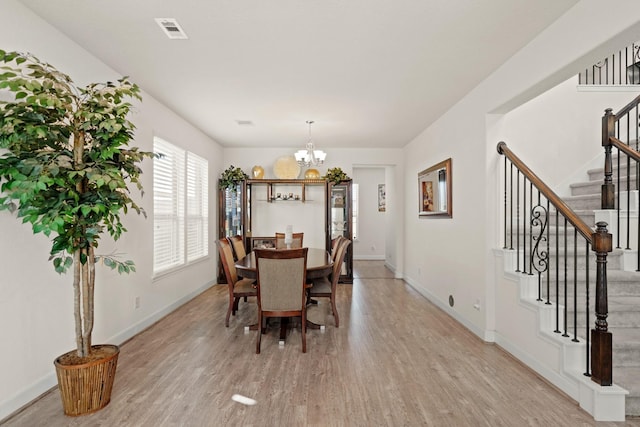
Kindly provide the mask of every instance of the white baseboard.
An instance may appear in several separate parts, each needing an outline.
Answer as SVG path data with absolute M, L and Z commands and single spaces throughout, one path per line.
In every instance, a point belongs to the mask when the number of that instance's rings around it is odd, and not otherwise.
M 211 281 L 189 293 L 163 308 L 134 324 L 116 335 L 111 337 L 108 342 L 118 343 L 117 346 L 132 338 L 149 327 L 194 298 L 196 297 L 216 284 L 216 281 Z
M 466 328 L 483 340 L 487 342 L 494 342 L 495 337 L 494 332 L 481 329 L 464 318 L 457 312 L 453 310 L 446 302 L 439 299 L 433 294 L 419 285 L 417 281 L 410 277 L 405 277 L 404 280 L 414 289 L 427 299 L 453 318 L 460 323 Z
M 353 260 L 380 260 L 384 261 L 385 259 L 385 255 L 356 255 L 354 254 Z

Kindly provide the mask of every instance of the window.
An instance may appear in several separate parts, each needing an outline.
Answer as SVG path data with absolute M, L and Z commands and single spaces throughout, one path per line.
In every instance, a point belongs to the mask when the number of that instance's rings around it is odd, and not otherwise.
M 352 222 L 353 230 L 352 237 L 354 241 L 357 239 L 358 233 L 358 200 L 359 188 L 358 184 L 354 183 L 352 185 Z
M 154 152 L 162 155 L 154 160 L 154 273 L 161 273 L 181 266 L 208 255 L 208 163 L 206 159 L 184 150 L 168 142 L 156 137 L 154 141 Z

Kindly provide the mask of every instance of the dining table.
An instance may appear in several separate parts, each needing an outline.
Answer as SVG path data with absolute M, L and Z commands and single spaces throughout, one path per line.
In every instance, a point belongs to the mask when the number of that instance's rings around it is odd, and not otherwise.
M 330 253 L 324 249 L 318 248 L 308 248 L 307 257 L 306 279 L 308 281 L 328 276 L 332 272 L 333 264 Z M 244 257 L 236 261 L 235 265 L 237 273 L 240 277 L 251 279 L 257 279 L 257 274 L 255 256 L 253 251 Z
M 330 253 L 324 249 L 318 248 L 308 248 L 307 255 L 306 280 L 308 284 L 311 280 L 329 276 L 333 268 L 333 262 Z M 257 279 L 257 270 L 256 266 L 255 253 L 252 251 L 244 257 L 239 259 L 235 262 L 235 266 L 238 276 L 250 279 Z M 282 318 L 280 336 L 280 340 L 284 341 L 286 333 L 286 322 Z M 307 327 L 313 329 L 320 329 L 322 326 L 307 320 Z M 309 303 L 317 303 L 309 299 Z

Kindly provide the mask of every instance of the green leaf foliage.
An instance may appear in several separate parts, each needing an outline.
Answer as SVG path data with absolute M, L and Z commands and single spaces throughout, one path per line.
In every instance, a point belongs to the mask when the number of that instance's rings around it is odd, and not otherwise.
M 220 188 L 225 189 L 229 189 L 235 192 L 239 183 L 249 178 L 249 177 L 241 168 L 230 165 L 221 175 L 219 180 L 219 184 Z
M 34 232 L 52 236 L 51 257 L 55 270 L 60 273 L 67 271 L 73 263 L 72 255 L 81 248 L 97 247 L 102 233 L 107 231 L 116 241 L 125 230 L 120 215 L 132 209 L 138 213 L 145 213 L 130 196 L 130 183 L 140 189 L 141 161 L 154 155 L 129 146 L 134 134 L 135 126 L 127 118 L 132 107 L 131 99 L 140 99 L 140 88 L 124 77 L 115 82 L 94 83 L 84 87 L 77 87 L 69 76 L 31 55 L 0 50 L 0 89 L 14 94 L 9 101 L 0 101 L 0 209 L 14 212 L 24 222 L 30 223 Z M 119 272 L 136 271 L 132 264 L 115 262 L 114 266 Z M 82 264 L 90 261 L 84 253 L 80 258 Z
M 335 184 L 338 184 L 343 181 L 347 181 L 350 180 L 350 179 L 346 173 L 340 168 L 338 167 L 334 167 L 336 168 L 332 168 L 328 169 L 327 173 L 323 178 Z

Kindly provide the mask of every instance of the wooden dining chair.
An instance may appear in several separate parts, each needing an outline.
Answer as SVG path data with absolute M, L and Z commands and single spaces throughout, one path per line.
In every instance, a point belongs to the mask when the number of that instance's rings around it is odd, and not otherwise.
M 312 286 L 309 290 L 309 297 L 325 297 L 330 299 L 331 307 L 335 322 L 335 326 L 339 328 L 339 316 L 336 305 L 336 294 L 337 286 L 342 269 L 342 267 L 348 246 L 351 244 L 351 240 L 343 238 L 337 243 L 336 251 L 336 255 L 333 261 L 333 269 L 329 277 L 312 280 Z
M 304 232 L 300 232 L 298 233 L 292 233 L 292 239 L 291 248 L 303 248 L 303 240 Z M 275 232 L 275 242 L 276 249 L 286 249 L 285 238 L 285 233 Z
M 331 257 L 332 261 L 334 261 L 337 254 L 337 250 L 340 242 L 344 239 L 345 239 L 344 236 L 340 235 L 331 240 Z
M 261 339 L 266 319 L 272 317 L 278 317 L 282 318 L 301 317 L 302 352 L 306 354 L 306 269 L 308 248 L 298 248 L 275 251 L 266 249 L 254 249 L 257 272 L 258 332 L 256 346 L 256 353 L 260 354 Z
M 257 290 L 254 285 L 255 281 L 252 279 L 240 279 L 237 274 L 231 245 L 226 238 L 222 238 L 216 241 L 227 282 L 229 297 L 229 304 L 225 320 L 225 326 L 228 327 L 231 314 L 235 315 L 240 299 L 255 296 L 257 296 Z
M 232 246 L 235 258 L 236 261 L 245 257 L 246 255 L 246 251 L 242 236 L 240 235 L 235 235 L 227 238 Z

